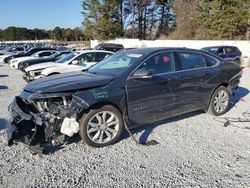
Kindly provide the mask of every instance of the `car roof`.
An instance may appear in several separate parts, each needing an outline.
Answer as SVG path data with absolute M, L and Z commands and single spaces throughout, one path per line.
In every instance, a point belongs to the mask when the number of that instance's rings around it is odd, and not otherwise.
M 122 51 L 119 53 L 135 53 L 148 54 L 160 52 L 167 50 L 185 50 L 200 51 L 200 50 L 191 49 L 189 48 L 168 47 L 149 47 L 147 48 L 138 48 L 127 50 Z
M 231 46 L 227 45 L 224 45 L 220 46 L 214 46 L 202 47 L 205 48 L 216 48 L 229 47 L 237 48 L 237 46 Z
M 96 46 L 124 46 L 122 44 L 112 43 L 100 43 Z
M 81 54 L 92 52 L 102 52 L 107 53 L 114 54 L 114 52 L 102 50 L 83 50 L 79 51 L 76 51 Z

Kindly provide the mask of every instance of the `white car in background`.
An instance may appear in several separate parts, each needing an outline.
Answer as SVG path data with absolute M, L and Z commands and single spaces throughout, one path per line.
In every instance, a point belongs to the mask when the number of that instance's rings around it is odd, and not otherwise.
M 113 52 L 100 50 L 83 50 L 85 51 L 73 52 L 71 53 L 61 59 L 60 59 L 56 62 L 51 62 L 34 65 L 30 66 L 25 69 L 25 73 L 23 77 L 26 81 L 30 81 L 34 80 L 51 75 L 63 73 L 75 71 L 84 71 L 98 62 L 109 56 L 114 54 Z
M 10 59 L 10 64 L 8 65 L 12 68 L 20 69 L 19 68 L 19 64 L 24 61 L 36 58 L 47 57 L 57 52 L 58 51 L 52 50 L 46 50 L 44 51 L 39 51 L 30 56 L 21 57 L 12 59 L 11 61 Z
M 7 58 L 12 55 L 22 53 L 26 50 L 22 47 L 13 47 L 11 48 L 10 48 L 6 50 L 0 50 L 0 63 L 4 63 L 5 58 Z

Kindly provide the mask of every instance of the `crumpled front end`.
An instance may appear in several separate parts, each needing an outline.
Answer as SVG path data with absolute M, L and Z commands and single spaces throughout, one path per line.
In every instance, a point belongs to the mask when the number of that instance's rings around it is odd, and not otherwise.
M 47 152 L 43 149 L 49 145 L 56 145 L 64 143 L 66 137 L 70 137 L 79 131 L 79 127 L 78 116 L 81 111 L 89 107 L 88 106 L 85 101 L 78 97 L 74 96 L 58 96 L 57 97 L 55 93 L 52 98 L 43 94 L 41 98 L 35 99 L 16 97 L 9 107 L 9 111 L 11 115 L 11 118 L 8 125 L 6 130 L 8 139 L 8 146 L 12 145 L 17 142 L 21 142 L 25 143 L 28 147 L 36 153 L 45 153 Z

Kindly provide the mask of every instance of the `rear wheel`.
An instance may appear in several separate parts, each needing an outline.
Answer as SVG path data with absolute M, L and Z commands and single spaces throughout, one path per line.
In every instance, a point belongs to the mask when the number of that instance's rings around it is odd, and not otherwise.
M 80 134 L 81 138 L 85 141 L 85 143 L 93 147 L 101 147 L 110 145 L 116 142 L 119 138 L 123 130 L 124 126 L 122 116 L 120 112 L 114 107 L 110 105 L 106 105 L 96 109 L 91 109 L 88 113 L 84 115 L 80 121 Z
M 228 110 L 231 98 L 230 94 L 227 88 L 223 86 L 221 86 L 215 90 L 211 99 L 209 107 L 207 112 L 212 115 L 219 116 L 225 114 L 227 111 Z

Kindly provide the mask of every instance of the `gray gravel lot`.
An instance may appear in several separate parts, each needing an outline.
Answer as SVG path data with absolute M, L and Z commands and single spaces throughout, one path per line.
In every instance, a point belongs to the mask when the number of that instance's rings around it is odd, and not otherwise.
M 215 121 L 214 117 L 200 112 L 191 113 L 173 118 L 159 124 L 135 129 L 133 131 L 136 137 L 142 141 L 153 139 L 160 143 L 155 146 L 137 146 L 129 137 L 125 131 L 120 142 L 112 146 L 98 149 L 86 146 L 78 137 L 74 138 L 71 144 L 66 145 L 65 147 L 49 155 L 32 155 L 24 145 L 20 144 L 13 146 L 9 148 L 6 144 L 6 136 L 3 129 L 5 124 L 4 119 L 8 118 L 8 114 L 7 107 L 14 97 L 19 94 L 26 83 L 21 79 L 21 72 L 11 69 L 6 65 L 0 65 L 0 147 L 0 187 L 250 187 L 250 123 L 236 123 L 225 128 L 222 123 Z M 244 111 L 250 110 L 250 68 L 244 70 L 244 75 L 241 82 L 241 86 L 237 94 L 233 100 L 232 108 L 224 117 L 241 117 Z

